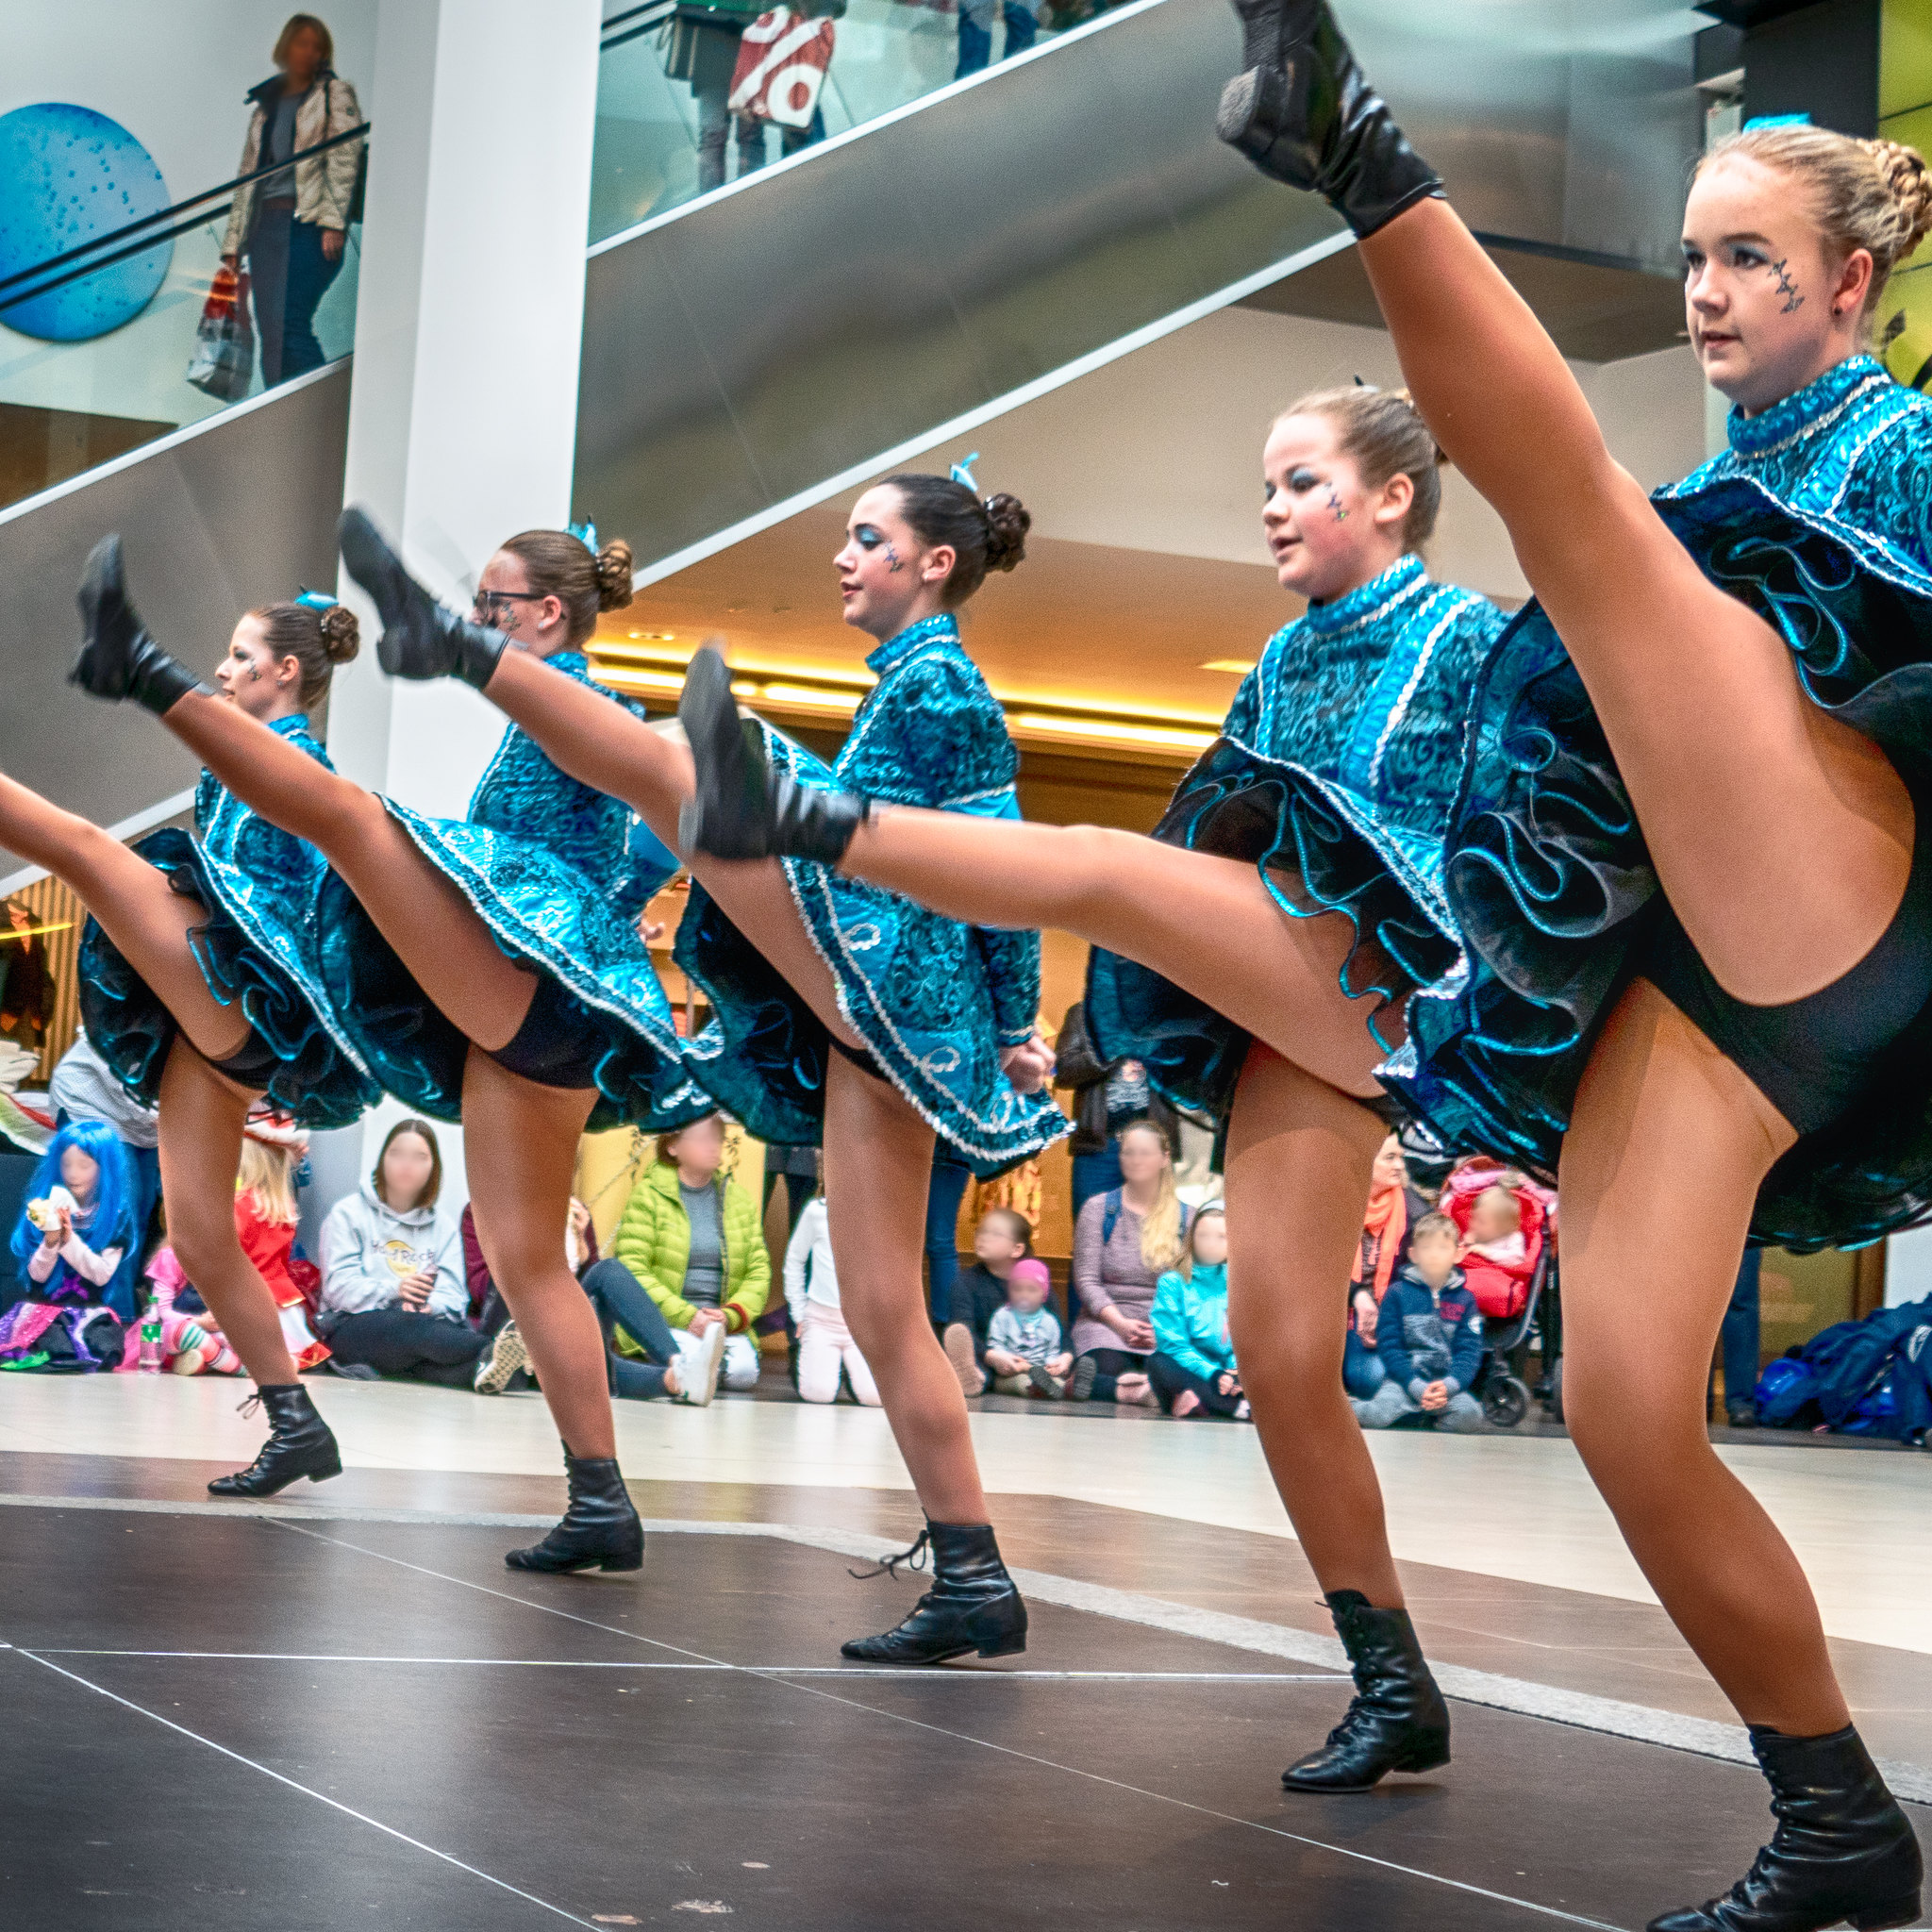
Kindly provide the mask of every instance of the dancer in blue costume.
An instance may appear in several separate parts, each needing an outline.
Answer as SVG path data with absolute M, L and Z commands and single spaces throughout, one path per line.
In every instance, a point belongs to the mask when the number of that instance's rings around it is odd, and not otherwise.
M 1296 1790 L 1364 1790 L 1391 1771 L 1427 1771 L 1448 1758 L 1448 1713 L 1418 1648 L 1388 1548 L 1376 1476 L 1342 1387 L 1346 1281 L 1358 1242 L 1374 1158 L 1387 1134 L 1374 1074 L 1414 987 L 1458 969 L 1458 941 L 1441 889 L 1441 841 L 1455 800 L 1469 689 L 1504 618 L 1479 596 L 1430 581 L 1416 552 L 1432 531 L 1441 493 L 1435 440 L 1406 397 L 1360 389 L 1310 394 L 1277 420 L 1262 451 L 1263 525 L 1282 586 L 1310 599 L 1309 612 L 1278 634 L 1239 692 L 1221 739 L 1184 779 L 1155 840 L 1112 830 L 1001 823 L 977 825 L 853 793 L 807 790 L 747 753 L 714 676 L 707 692 L 696 667 L 683 707 L 699 762 L 694 842 L 727 855 L 801 854 L 921 900 L 959 920 L 1057 924 L 1095 944 L 1087 1011 L 1107 1054 L 1141 1057 L 1169 1095 L 1224 1119 L 1235 1346 L 1271 1470 L 1355 1665 L 1360 1694 L 1328 1741 L 1284 1774 Z
M 1918 1841 L 1851 1724 L 1805 1574 L 1772 1522 L 1708 1441 L 1707 1365 L 1755 1212 L 1810 1240 L 1862 1237 L 1919 1211 L 1932 1061 L 1932 581 L 1926 574 L 1932 431 L 1922 398 L 1896 396 L 1860 354 L 1888 275 L 1932 226 L 1932 180 L 1912 150 L 1798 126 L 1750 130 L 1706 158 L 1684 214 L 1688 329 L 1706 374 L 1739 410 L 1732 455 L 1655 505 L 1616 463 L 1560 353 L 1455 213 L 1367 82 L 1323 0 L 1246 0 L 1246 70 L 1223 94 L 1220 131 L 1269 175 L 1321 192 L 1347 218 L 1411 389 L 1452 458 L 1502 516 L 1538 602 L 1491 662 L 1448 884 L 1467 941 L 1515 1003 L 1476 999 L 1475 1025 L 1489 1046 L 1581 1048 L 1574 1081 L 1506 1074 L 1535 1095 L 1541 1147 L 1563 1135 L 1565 1406 L 1571 1435 L 1658 1598 L 1748 1724 L 1778 1823 L 1771 1842 L 1725 1896 L 1655 1919 L 1651 1932 L 1815 1932 L 1846 1920 L 1866 1932 L 1916 1921 L 1924 1869 Z M 1423 1097 L 1447 1059 L 1424 999 L 1410 1004 Z M 1494 1090 L 1443 1078 L 1456 1124 L 1494 1116 Z M 1632 1270 L 1639 1254 L 1669 1254 L 1668 1270 Z
M 0 779 L 0 840 L 66 881 L 91 910 L 80 950 L 81 1006 L 92 1044 L 134 1096 L 159 1110 L 159 1158 L 171 1244 L 255 1382 L 272 1435 L 250 1468 L 208 1483 L 216 1496 L 268 1496 L 306 1475 L 318 1482 L 341 1472 L 338 1444 L 297 1376 L 273 1292 L 241 1247 L 233 1211 L 245 1118 L 263 1094 L 311 1128 L 349 1124 L 380 1096 L 380 1088 L 330 1013 L 318 978 L 315 907 L 326 863 L 314 849 L 262 822 L 206 773 L 194 795 L 198 840 L 171 827 L 131 848 L 8 779 Z M 306 711 L 326 696 L 335 666 L 357 654 L 355 616 L 327 599 L 307 597 L 245 613 L 215 675 L 232 714 L 258 721 L 325 766 L 325 755 L 308 734 Z
M 899 1629 L 844 1646 L 849 1657 L 910 1663 L 1023 1650 L 1027 1619 L 989 1523 L 961 1391 L 925 1316 L 919 1276 L 935 1133 L 984 1173 L 1015 1163 L 1069 1130 L 1042 1088 L 1051 1059 L 1037 1033 L 1039 935 L 970 929 L 833 878 L 817 866 L 700 864 L 678 953 L 716 1004 L 722 1039 L 699 1075 L 759 1130 L 784 1141 L 823 1141 L 841 1298 L 928 1519 L 935 1587 Z M 1000 711 L 960 644 L 954 614 L 992 570 L 1019 562 L 1029 520 L 1019 502 L 936 476 L 902 475 L 860 497 L 837 559 L 845 620 L 879 641 L 871 661 L 880 680 L 858 714 L 839 768 L 862 768 L 891 791 L 978 827 L 1011 808 L 1017 763 Z M 692 789 L 690 755 L 485 631 L 432 603 L 362 517 L 344 517 L 343 558 L 383 612 L 382 662 L 415 677 L 456 674 L 477 687 L 578 777 L 630 800 L 667 841 Z M 829 785 L 832 774 L 799 748 L 767 732 L 758 737 L 802 784 Z M 725 697 L 731 735 L 747 732 Z
M 642 1528 L 615 1460 L 605 1350 L 595 1315 L 565 1264 L 560 1243 L 580 1134 L 593 1115 L 667 1128 L 711 1108 L 691 1082 L 637 920 L 668 858 L 634 839 L 635 819 L 625 808 L 568 778 L 513 731 L 482 781 L 470 821 L 433 821 L 364 791 L 210 695 L 147 634 L 128 599 L 113 539 L 91 558 L 85 601 L 90 623 L 75 680 L 97 694 L 142 702 L 263 817 L 321 848 L 335 869 L 321 897 L 321 969 L 336 1018 L 389 1089 L 425 1110 L 461 1111 L 473 1205 L 482 1247 L 517 1324 L 508 1347 L 528 1354 L 563 1439 L 571 1501 L 564 1521 L 541 1542 L 506 1558 L 514 1568 L 636 1570 L 642 1562 Z M 587 687 L 580 652 L 601 610 L 629 601 L 630 551 L 618 543 L 596 555 L 570 533 L 536 530 L 509 540 L 486 565 L 476 601 L 536 656 L 562 658 L 558 680 L 628 719 L 625 701 Z

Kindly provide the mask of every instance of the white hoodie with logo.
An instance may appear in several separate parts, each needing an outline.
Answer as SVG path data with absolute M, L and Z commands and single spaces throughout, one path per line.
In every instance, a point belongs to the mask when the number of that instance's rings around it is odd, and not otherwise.
M 340 1314 L 363 1313 L 389 1307 L 398 1301 L 400 1282 L 424 1267 L 435 1267 L 435 1282 L 425 1312 L 459 1321 L 467 1315 L 468 1300 L 458 1220 L 443 1206 L 396 1210 L 382 1201 L 366 1179 L 356 1193 L 341 1199 L 329 1212 L 322 1231 L 323 1307 Z

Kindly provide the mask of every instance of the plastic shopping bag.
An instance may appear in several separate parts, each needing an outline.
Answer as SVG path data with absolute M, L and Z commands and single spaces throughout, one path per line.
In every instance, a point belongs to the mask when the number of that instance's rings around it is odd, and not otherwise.
M 248 277 L 224 262 L 215 275 L 197 328 L 194 349 L 187 370 L 188 382 L 225 403 L 239 401 L 247 395 L 253 375 L 254 337 L 248 315 Z
M 763 13 L 744 29 L 728 102 L 731 113 L 768 120 L 785 127 L 804 129 L 812 122 L 835 47 L 835 25 L 831 18 L 810 18 L 785 8 Z

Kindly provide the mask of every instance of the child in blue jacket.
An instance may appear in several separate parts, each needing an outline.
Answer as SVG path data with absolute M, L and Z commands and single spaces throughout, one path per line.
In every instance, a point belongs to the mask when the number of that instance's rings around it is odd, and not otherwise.
M 1158 1277 L 1151 1315 L 1157 1352 L 1148 1359 L 1148 1379 L 1163 1407 L 1177 1419 L 1210 1413 L 1241 1420 L 1249 1420 L 1249 1407 L 1242 1391 L 1229 1336 L 1227 1314 L 1227 1243 L 1223 1208 L 1210 1204 L 1194 1214 L 1179 1266 Z
M 1421 1425 L 1468 1432 L 1481 1427 L 1481 1408 L 1469 1390 L 1482 1360 L 1482 1318 L 1457 1263 L 1460 1234 L 1448 1215 L 1433 1211 L 1418 1221 L 1411 1235 L 1409 1261 L 1397 1274 L 1381 1303 L 1376 1343 L 1388 1376 L 1373 1397 L 1350 1403 L 1362 1428 L 1384 1428 L 1415 1417 Z

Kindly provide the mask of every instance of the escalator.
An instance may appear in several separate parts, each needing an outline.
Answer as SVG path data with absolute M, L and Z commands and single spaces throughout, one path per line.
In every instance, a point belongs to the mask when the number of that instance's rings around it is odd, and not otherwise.
M 592 246 L 589 267 L 574 503 L 632 537 L 647 579 L 665 575 L 1216 308 L 1235 302 L 1329 316 L 1364 304 L 1344 231 L 1320 201 L 1268 184 L 1213 136 L 1219 89 L 1240 64 L 1240 33 L 1226 0 L 1140 0 L 1028 54 L 938 92 L 724 192 L 654 215 Z M 1701 108 L 1691 84 L 1695 16 L 1659 0 L 1522 6 L 1493 0 L 1367 1 L 1343 10 L 1369 67 L 1471 221 L 1540 308 L 1624 315 L 1648 346 L 1667 346 L 1681 325 L 1676 238 L 1685 164 L 1701 144 Z

